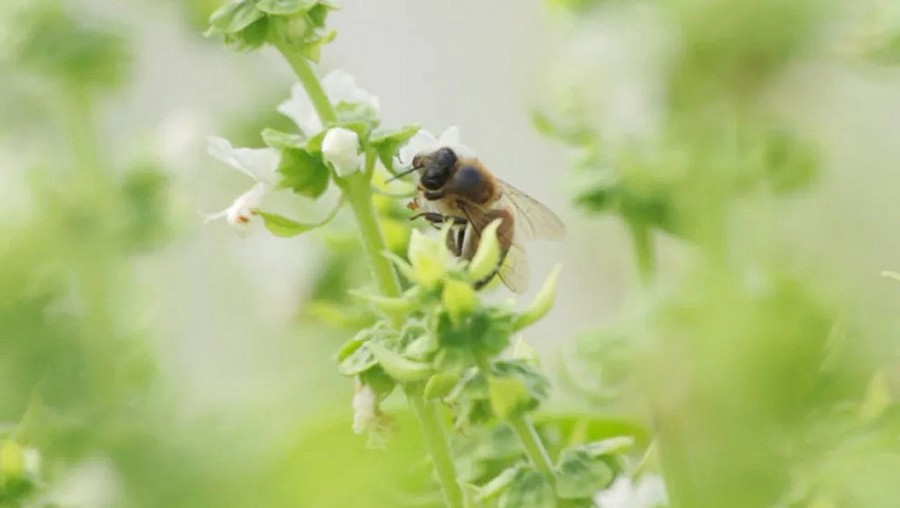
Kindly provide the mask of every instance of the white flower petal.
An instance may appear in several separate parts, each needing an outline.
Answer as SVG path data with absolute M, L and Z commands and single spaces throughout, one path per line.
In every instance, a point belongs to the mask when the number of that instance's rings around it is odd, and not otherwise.
M 324 159 L 333 166 L 336 172 L 339 176 L 344 177 L 358 171 L 362 165 L 362 161 L 359 152 L 359 138 L 357 133 L 351 130 L 340 128 L 333 128 L 328 131 L 323 140 L 322 145 L 322 150 Z
M 210 136 L 208 139 L 208 146 L 207 150 L 208 154 L 221 161 L 253 178 L 255 178 L 252 172 L 243 167 L 235 155 L 235 150 L 230 142 L 226 139 L 220 137 Z
M 262 183 L 258 183 L 249 190 L 235 199 L 233 203 L 226 209 L 216 213 L 206 215 L 205 222 L 225 218 L 228 223 L 241 233 L 246 233 L 249 229 L 252 217 L 255 211 L 259 206 L 268 186 Z
M 311 137 L 319 133 L 323 128 L 323 124 L 316 113 L 312 103 L 303 88 L 300 84 L 295 84 L 291 89 L 291 97 L 287 100 L 283 102 L 277 107 L 277 111 L 291 119 L 306 136 Z
M 322 85 L 329 99 L 335 104 L 343 102 L 348 103 L 359 104 L 370 107 L 376 113 L 380 112 L 380 103 L 378 98 L 367 91 L 357 86 L 355 77 L 346 71 L 337 68 L 322 79 Z
M 431 133 L 421 128 L 399 151 L 398 158 L 400 165 L 406 167 L 411 166 L 414 157 L 423 153 L 428 153 L 438 149 L 440 146 L 438 139 L 434 137 Z
M 257 149 L 243 148 L 234 148 L 228 140 L 218 137 L 208 137 L 208 153 L 216 158 L 259 182 L 273 185 L 276 180 L 276 172 L 280 162 L 280 153 L 272 148 L 261 148 Z
M 363 384 L 358 384 L 352 402 L 354 413 L 353 431 L 359 435 L 371 429 L 373 425 L 378 421 L 378 407 L 377 396 L 369 385 Z
M 276 173 L 280 163 L 281 155 L 278 150 L 271 148 L 249 149 L 251 148 L 240 148 L 234 150 L 233 154 L 235 158 L 244 169 L 257 181 L 271 185 L 275 184 L 277 180 Z
M 437 138 L 428 131 L 422 130 L 412 137 L 406 145 L 400 149 L 398 156 L 398 162 L 403 167 L 410 167 L 414 157 L 418 155 L 430 153 L 444 147 L 451 148 L 459 157 L 474 157 L 474 153 L 471 149 L 460 143 L 460 136 L 458 127 L 452 126 L 447 129 Z
M 662 478 L 658 475 L 647 475 L 634 482 L 630 477 L 620 477 L 608 488 L 596 495 L 595 500 L 600 508 L 655 508 L 667 505 L 668 501 L 665 486 Z

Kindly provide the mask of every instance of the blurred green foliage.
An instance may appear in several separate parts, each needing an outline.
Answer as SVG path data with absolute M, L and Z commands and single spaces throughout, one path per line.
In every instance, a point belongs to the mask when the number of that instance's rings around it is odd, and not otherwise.
M 888 480 L 900 473 L 896 436 L 895 401 L 897 352 L 890 338 L 865 325 L 858 304 L 822 281 L 833 279 L 827 274 L 816 274 L 812 260 L 794 259 L 783 237 L 751 231 L 775 231 L 786 201 L 815 193 L 829 160 L 811 134 L 773 108 L 767 98 L 791 67 L 808 60 L 846 56 L 824 35 L 847 6 L 835 1 L 672 1 L 650 3 L 578 2 L 564 7 L 582 14 L 567 21 L 570 37 L 619 31 L 612 19 L 639 33 L 649 25 L 669 35 L 648 43 L 662 45 L 660 59 L 647 58 L 640 47 L 626 47 L 660 96 L 643 99 L 651 105 L 645 128 L 620 141 L 614 124 L 575 111 L 611 114 L 595 107 L 618 76 L 587 72 L 560 86 L 565 100 L 542 108 L 534 115 L 538 129 L 577 148 L 576 169 L 583 183 L 574 199 L 590 214 L 616 214 L 634 233 L 637 265 L 650 284 L 659 277 L 655 239 L 665 233 L 686 241 L 688 262 L 671 282 L 643 295 L 640 311 L 621 325 L 587 333 L 579 343 L 582 360 L 594 371 L 588 380 L 573 374 L 571 386 L 600 408 L 645 414 L 658 445 L 658 469 L 664 476 L 672 507 L 895 506 L 899 489 Z M 858 53 L 857 62 L 872 55 Z

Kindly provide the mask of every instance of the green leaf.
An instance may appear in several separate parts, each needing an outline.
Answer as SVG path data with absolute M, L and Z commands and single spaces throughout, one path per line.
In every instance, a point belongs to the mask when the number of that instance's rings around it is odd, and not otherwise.
M 383 369 L 393 378 L 401 382 L 411 382 L 422 381 L 428 377 L 432 372 L 431 366 L 426 363 L 410 360 L 378 344 L 372 343 L 367 346 Z
M 267 146 L 281 150 L 288 149 L 302 149 L 306 147 L 307 140 L 302 135 L 283 132 L 272 128 L 267 128 L 262 131 L 261 135 L 264 142 Z
M 267 229 L 272 233 L 277 236 L 286 238 L 295 236 L 312 230 L 323 225 L 320 223 L 311 224 L 309 223 L 301 223 L 278 214 L 268 212 L 258 211 L 255 213 L 262 218 Z
M 424 397 L 426 400 L 435 399 L 441 399 L 447 396 L 460 381 L 460 375 L 453 373 L 437 373 L 430 378 L 427 383 L 424 390 Z
M 577 446 L 563 450 L 557 467 L 556 482 L 557 495 L 564 499 L 575 499 L 590 497 L 611 484 L 615 477 L 613 470 L 601 456 L 594 456 L 583 446 Z
M 319 156 L 301 149 L 293 148 L 282 150 L 282 160 L 277 172 L 282 176 L 278 186 L 290 189 L 294 192 L 306 197 L 317 198 L 326 191 L 330 178 L 330 171 Z
M 299 12 L 308 10 L 317 4 L 317 0 L 259 0 L 256 5 L 257 9 L 272 15 L 291 15 Z
M 536 471 L 523 468 L 517 471 L 509 487 L 499 500 L 499 508 L 557 508 L 557 501 L 553 487 L 546 476 Z
M 234 34 L 243 30 L 259 20 L 265 16 L 264 12 L 260 11 L 255 5 L 255 1 L 245 0 L 238 2 L 230 3 L 223 6 L 212 14 L 210 18 L 210 29 L 208 33 Z

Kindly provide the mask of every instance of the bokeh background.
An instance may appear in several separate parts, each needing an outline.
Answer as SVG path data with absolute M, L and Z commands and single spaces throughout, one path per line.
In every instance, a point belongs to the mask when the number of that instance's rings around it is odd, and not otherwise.
M 330 19 L 339 36 L 325 51 L 321 70 L 344 68 L 380 100 L 385 125 L 417 122 L 434 133 L 457 124 L 465 142 L 499 175 L 558 211 L 569 227 L 562 243 L 530 245 L 532 280 L 541 280 L 556 261 L 564 264 L 555 310 L 525 337 L 540 351 L 554 388 L 547 414 L 576 414 L 640 430 L 643 447 L 657 439 L 650 469 L 664 473 L 674 506 L 896 506 L 900 456 L 896 410 L 900 284 L 880 274 L 900 267 L 900 142 L 900 9 L 886 1 L 729 2 L 722 0 L 642 2 L 344 0 Z M 35 506 L 391 506 L 372 493 L 388 481 L 397 500 L 410 471 L 424 471 L 417 429 L 397 407 L 399 435 L 388 451 L 372 451 L 350 431 L 352 382 L 337 375 L 333 354 L 355 326 L 344 289 L 366 283 L 348 216 L 331 229 L 286 240 L 259 229 L 244 239 L 221 223 L 204 225 L 202 214 L 222 209 L 247 186 L 244 178 L 205 154 L 207 135 L 223 135 L 238 145 L 260 146 L 259 129 L 289 122 L 274 111 L 294 83 L 288 66 L 271 50 L 237 55 L 202 33 L 217 0 L 43 0 L 0 7 L 0 256 L 0 418 L 5 436 L 41 458 Z M 637 262 L 633 239 L 653 238 L 654 265 Z M 19 492 L 8 484 L 2 501 L 18 507 Z M 318 214 L 313 204 L 285 202 L 299 213 Z

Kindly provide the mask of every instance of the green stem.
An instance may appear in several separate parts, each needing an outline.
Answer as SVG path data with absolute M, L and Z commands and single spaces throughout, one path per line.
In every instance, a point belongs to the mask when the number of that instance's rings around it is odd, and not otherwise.
M 401 287 L 394 268 L 383 254 L 387 249 L 372 201 L 371 176 L 375 161 L 373 154 L 367 154 L 366 170 L 343 178 L 338 178 L 337 182 L 352 210 L 358 226 L 366 255 L 381 294 L 388 297 L 398 297 L 401 293 Z M 408 390 L 407 396 L 419 420 L 448 508 L 463 508 L 462 492 L 456 478 L 456 472 L 437 402 L 423 400 L 421 390 Z M 278 48 L 290 64 L 300 80 L 323 124 L 338 124 L 338 118 L 335 110 L 306 58 L 280 44 Z
M 654 246 L 652 231 L 645 226 L 634 223 L 630 223 L 629 226 L 632 236 L 638 270 L 641 280 L 644 284 L 649 284 L 653 279 L 656 269 Z
M 319 117 L 324 125 L 338 123 L 338 117 L 335 109 L 323 89 L 319 80 L 306 57 L 302 54 L 293 50 L 285 45 L 280 44 L 276 46 L 294 70 L 311 101 Z
M 433 401 L 426 402 L 419 391 L 410 390 L 407 395 L 418 417 L 427 443 L 429 447 L 432 460 L 448 508 L 460 508 L 464 507 L 462 492 L 456 478 L 456 473 L 437 403 Z
M 553 476 L 553 466 L 548 453 L 531 421 L 523 414 L 519 414 L 509 419 L 508 423 L 521 441 L 530 460 L 536 469 L 552 478 Z
M 401 289 L 394 268 L 383 254 L 387 250 L 380 225 L 375 214 L 368 177 L 362 173 L 349 176 L 343 183 L 343 189 L 352 210 L 358 226 L 369 263 L 381 294 L 388 297 L 396 297 L 400 295 Z

